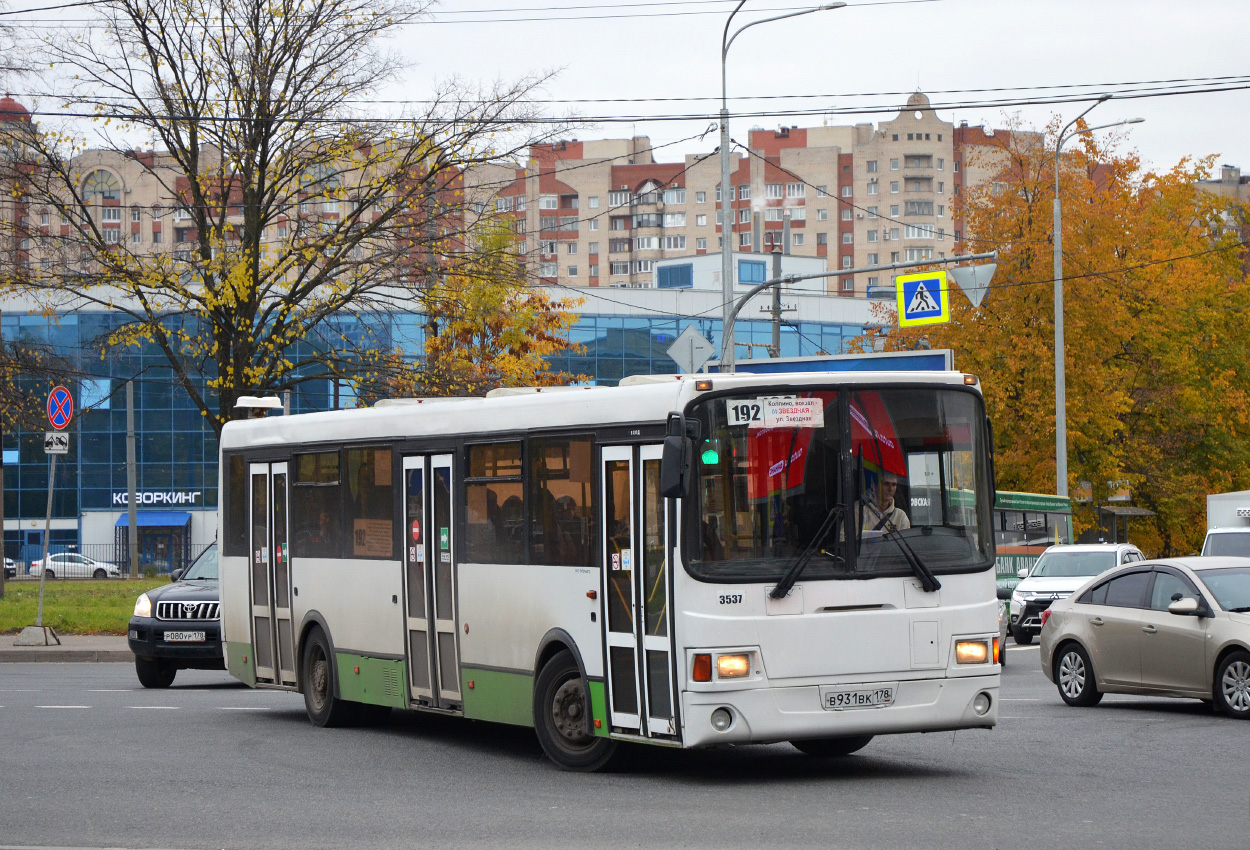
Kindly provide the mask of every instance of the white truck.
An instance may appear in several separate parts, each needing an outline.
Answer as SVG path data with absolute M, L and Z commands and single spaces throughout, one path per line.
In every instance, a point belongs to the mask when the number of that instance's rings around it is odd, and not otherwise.
M 1207 533 L 1202 550 L 1202 556 L 1237 556 L 1250 557 L 1250 490 L 1207 495 Z

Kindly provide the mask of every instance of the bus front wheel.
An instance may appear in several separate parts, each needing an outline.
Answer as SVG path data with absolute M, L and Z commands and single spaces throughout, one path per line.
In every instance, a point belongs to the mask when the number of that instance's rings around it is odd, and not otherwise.
M 801 752 L 809 756 L 822 758 L 846 756 L 855 753 L 864 747 L 873 739 L 872 735 L 832 738 L 795 740 L 790 743 Z
M 302 682 L 307 715 L 313 724 L 320 727 L 335 727 L 349 725 L 355 721 L 357 704 L 336 697 L 335 667 L 327 638 L 319 628 L 310 634 L 303 656 Z
M 593 734 L 590 724 L 591 707 L 588 691 L 573 654 L 566 650 L 552 657 L 540 671 L 535 684 L 533 710 L 536 734 L 544 753 L 560 768 L 572 771 L 593 772 L 606 766 L 616 751 L 616 742 Z

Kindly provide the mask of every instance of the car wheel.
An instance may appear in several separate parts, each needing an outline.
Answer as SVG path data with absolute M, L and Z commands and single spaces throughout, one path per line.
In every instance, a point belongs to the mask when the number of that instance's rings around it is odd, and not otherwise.
M 176 676 L 177 668 L 170 664 L 161 662 L 155 659 L 148 659 L 136 656 L 135 663 L 137 676 L 141 684 L 146 688 L 162 689 L 167 688 L 172 684 Z
M 98 579 L 107 578 L 107 574 L 105 570 L 101 568 L 96 568 L 93 573 L 93 578 Z
M 49 568 L 46 568 L 44 574 L 46 578 L 55 580 L 56 576 L 53 570 Z
M 571 771 L 592 772 L 605 767 L 616 753 L 617 743 L 609 738 L 593 735 L 590 725 L 591 706 L 587 688 L 573 654 L 566 650 L 555 655 L 542 668 L 535 683 L 533 709 L 536 735 L 545 754 L 560 768 Z
M 1018 645 L 1027 645 L 1032 644 L 1033 636 L 1030 632 L 1023 630 L 1019 630 L 1013 629 L 1011 633 L 1013 638 Z
M 1224 714 L 1239 719 L 1250 719 L 1250 653 L 1238 651 L 1227 655 L 1217 668 L 1215 675 L 1214 694 L 1216 703 Z
M 310 635 L 303 656 L 303 667 L 302 684 L 307 715 L 313 724 L 320 727 L 337 727 L 350 725 L 357 720 L 358 704 L 336 697 L 335 666 L 329 648 L 328 640 L 320 629 L 315 629 Z
M 1055 681 L 1062 699 L 1070 706 L 1085 707 L 1096 705 L 1101 700 L 1103 695 L 1097 688 L 1091 663 L 1085 650 L 1076 643 L 1068 643 L 1056 654 Z
M 799 751 L 809 756 L 821 758 L 840 757 L 847 756 L 856 752 L 863 748 L 873 739 L 872 735 L 814 739 L 794 740 L 790 742 Z

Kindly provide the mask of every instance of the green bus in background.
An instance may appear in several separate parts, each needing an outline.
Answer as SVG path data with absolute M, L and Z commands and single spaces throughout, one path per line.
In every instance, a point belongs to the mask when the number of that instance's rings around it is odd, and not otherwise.
M 1052 545 L 1071 543 L 1071 502 L 1069 498 L 1051 495 L 1003 491 L 997 491 L 993 514 L 996 548 L 996 574 L 998 586 L 1013 589 L 1018 581 L 1018 569 L 1031 568 L 1042 552 Z

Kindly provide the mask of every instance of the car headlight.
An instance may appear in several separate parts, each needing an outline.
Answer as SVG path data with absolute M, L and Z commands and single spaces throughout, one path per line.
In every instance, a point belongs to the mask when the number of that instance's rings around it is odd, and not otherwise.
M 134 610 L 133 616 L 138 617 L 150 617 L 152 609 L 151 601 L 147 594 L 143 593 L 137 598 Z
M 1012 607 L 1022 607 L 1024 604 L 1024 596 L 1019 592 L 1013 592 L 1011 598 Z

